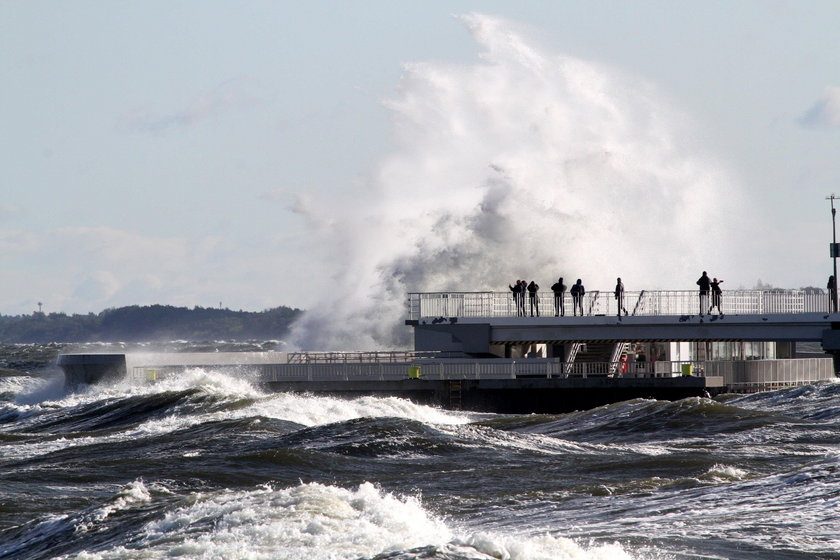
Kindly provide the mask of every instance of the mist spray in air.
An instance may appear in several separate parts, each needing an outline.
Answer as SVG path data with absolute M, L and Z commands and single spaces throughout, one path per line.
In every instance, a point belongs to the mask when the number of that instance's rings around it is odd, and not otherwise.
M 589 289 L 610 289 L 619 275 L 630 290 L 690 288 L 701 270 L 723 262 L 725 224 L 739 211 L 738 189 L 721 165 L 698 151 L 689 139 L 688 120 L 648 83 L 606 66 L 554 53 L 523 36 L 510 21 L 479 14 L 459 16 L 483 52 L 473 64 L 407 63 L 396 92 L 386 103 L 393 120 L 395 148 L 381 160 L 368 181 L 345 195 L 303 210 L 334 268 L 333 288 L 294 325 L 293 342 L 303 350 L 372 350 L 410 347 L 410 331 L 404 325 L 407 291 L 504 291 L 516 279 L 536 280 L 545 291 L 559 277 L 582 278 Z

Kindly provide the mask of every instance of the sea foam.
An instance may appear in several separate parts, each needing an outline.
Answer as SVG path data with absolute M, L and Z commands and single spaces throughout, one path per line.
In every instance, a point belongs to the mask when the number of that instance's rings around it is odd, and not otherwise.
M 399 558 L 429 558 L 429 552 L 438 551 L 476 560 L 628 560 L 633 557 L 616 543 L 585 548 L 569 539 L 549 535 L 523 536 L 487 533 L 451 528 L 443 518 L 427 511 L 418 497 L 393 495 L 367 482 L 350 489 L 315 483 L 279 489 L 268 486 L 245 492 L 232 491 L 197 496 L 193 504 L 168 513 L 163 519 L 147 524 L 139 542 L 131 548 L 123 547 L 103 552 L 81 554 L 78 558 L 88 560 L 109 560 L 136 558 L 139 548 L 144 558 L 178 557 L 184 560 L 215 558 L 269 559 L 354 560 L 403 551 Z
M 265 392 L 249 381 L 234 374 L 198 368 L 192 368 L 153 383 L 134 383 L 127 380 L 119 383 L 90 386 L 81 391 L 54 397 L 52 392 L 41 393 L 38 388 L 31 396 L 22 398 L 37 401 L 35 394 L 47 395 L 50 399 L 30 404 L 4 404 L 0 412 L 14 415 L 19 419 L 48 414 L 61 414 L 71 418 L 75 410 L 84 411 L 86 406 L 106 401 L 119 401 L 159 395 L 197 390 L 201 396 L 213 396 L 216 402 L 227 401 L 236 406 L 211 407 L 207 410 L 189 407 L 187 403 L 173 406 L 167 414 L 125 426 L 124 430 L 88 437 L 46 438 L 42 441 L 22 444 L 9 443 L 3 448 L 7 458 L 32 458 L 68 448 L 136 440 L 145 437 L 154 437 L 210 422 L 256 417 L 284 420 L 309 427 L 364 418 L 396 417 L 416 421 L 431 425 L 463 425 L 482 415 L 476 413 L 449 411 L 394 397 L 363 397 L 347 399 L 307 394 Z

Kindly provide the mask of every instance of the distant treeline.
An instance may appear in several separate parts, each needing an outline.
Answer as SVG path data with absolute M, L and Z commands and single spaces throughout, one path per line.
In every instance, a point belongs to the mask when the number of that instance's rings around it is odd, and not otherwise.
M 98 314 L 90 313 L 86 315 L 35 312 L 31 315 L 11 316 L 0 315 L 0 343 L 91 342 L 141 342 L 179 340 L 203 341 L 214 340 L 225 340 L 232 341 L 281 339 L 287 335 L 291 324 L 302 312 L 298 309 L 279 307 L 258 312 L 233 311 L 226 309 L 196 307 L 192 309 L 162 305 L 132 306 L 108 309 Z

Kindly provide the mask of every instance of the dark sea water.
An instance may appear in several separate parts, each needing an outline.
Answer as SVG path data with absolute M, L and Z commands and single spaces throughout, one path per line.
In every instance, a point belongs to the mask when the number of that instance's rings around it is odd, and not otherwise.
M 8 371 L 0 379 L 0 558 L 153 559 L 526 559 L 615 560 L 638 559 L 840 559 L 840 383 L 829 383 L 751 395 L 671 402 L 636 400 L 569 414 L 513 416 L 446 411 L 391 398 L 339 399 L 265 392 L 247 380 L 200 368 L 154 385 L 94 386 L 73 394 L 64 393 L 61 376 L 51 367 L 26 375 Z

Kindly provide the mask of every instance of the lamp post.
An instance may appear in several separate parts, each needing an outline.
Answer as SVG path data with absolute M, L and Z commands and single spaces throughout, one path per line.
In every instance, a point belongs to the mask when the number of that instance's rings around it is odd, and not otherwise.
M 832 224 L 832 244 L 830 254 L 833 260 L 833 268 L 834 290 L 832 294 L 830 294 L 832 311 L 836 312 L 838 307 L 837 292 L 837 263 L 838 249 L 836 239 L 836 210 L 834 205 L 835 195 L 832 193 L 828 198 L 831 202 Z

